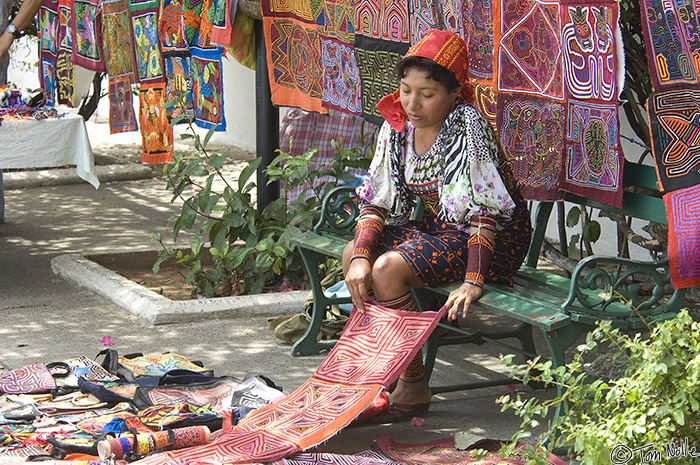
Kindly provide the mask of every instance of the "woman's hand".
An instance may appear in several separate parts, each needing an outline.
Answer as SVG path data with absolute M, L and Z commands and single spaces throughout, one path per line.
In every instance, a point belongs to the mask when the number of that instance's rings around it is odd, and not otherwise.
M 372 289 L 371 268 L 369 260 L 362 258 L 355 258 L 350 264 L 347 272 L 345 275 L 345 282 L 352 299 L 354 306 L 363 314 L 365 310 L 364 302 L 370 301 L 369 290 Z
M 465 318 L 468 312 L 470 304 L 474 302 L 480 298 L 483 292 L 482 288 L 476 285 L 468 283 L 464 283 L 458 288 L 450 293 L 446 302 L 445 307 L 447 307 L 447 320 L 452 321 L 456 320 L 458 316 L 460 307 L 462 307 L 462 317 Z

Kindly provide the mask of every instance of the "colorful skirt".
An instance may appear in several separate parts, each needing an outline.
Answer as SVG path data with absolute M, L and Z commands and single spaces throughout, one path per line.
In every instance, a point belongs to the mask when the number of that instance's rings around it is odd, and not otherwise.
M 440 220 L 438 216 L 426 209 L 423 219 L 419 221 L 411 221 L 401 226 L 389 225 L 385 226 L 382 238 L 376 251 L 380 254 L 390 251 L 395 251 L 403 257 L 420 280 L 427 286 L 433 287 L 464 279 L 467 264 L 469 235 L 452 224 Z M 517 199 L 516 208 L 510 221 L 502 230 L 497 232 L 495 250 L 491 259 L 486 280 L 490 282 L 512 285 L 511 277 L 516 273 L 526 257 L 529 247 L 531 235 L 530 214 L 523 200 Z

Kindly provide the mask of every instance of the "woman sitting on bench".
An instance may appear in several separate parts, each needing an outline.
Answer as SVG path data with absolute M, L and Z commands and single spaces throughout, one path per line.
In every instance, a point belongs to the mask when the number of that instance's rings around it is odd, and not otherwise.
M 367 177 L 358 192 L 362 205 L 353 241 L 344 249 L 343 262 L 345 280 L 357 311 L 364 311 L 364 303 L 372 300 L 387 307 L 406 310 L 416 309 L 409 289 L 427 286 L 435 287 L 462 279 L 464 283 L 447 297 L 448 320 L 455 320 L 460 312 L 465 318 L 470 304 L 480 298 L 484 281 L 508 283 L 526 256 L 530 240 L 530 214 L 503 157 L 489 123 L 472 104 L 474 90 L 467 80 L 468 57 L 466 43 L 458 36 L 446 31 L 432 30 L 409 50 L 396 67 L 401 84 L 397 91 L 383 98 L 377 106 L 386 120 L 379 133 L 376 151 Z M 400 378 L 391 396 L 391 406 L 372 420 L 379 423 L 405 420 L 425 413 L 429 407 L 431 391 L 423 375 L 422 353 L 420 351 Z M 426 209 L 421 221 L 410 219 L 416 197 L 420 199 Z

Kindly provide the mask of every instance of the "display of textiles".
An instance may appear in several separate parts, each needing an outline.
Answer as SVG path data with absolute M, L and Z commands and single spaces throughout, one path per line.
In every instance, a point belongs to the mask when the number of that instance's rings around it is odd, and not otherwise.
M 376 39 L 383 39 L 388 41 L 404 43 L 410 43 L 408 7 L 408 0 L 358 0 L 354 1 L 355 11 L 354 21 L 356 34 Z
M 47 392 L 53 389 L 55 389 L 56 385 L 51 374 L 45 365 L 41 363 L 35 363 L 10 371 L 0 372 L 0 393 L 13 394 L 27 394 Z
M 225 432 L 209 444 L 178 451 L 170 451 L 150 456 L 136 463 L 140 465 L 172 465 L 186 462 L 192 465 L 208 463 L 245 463 L 274 461 L 316 445 L 332 436 L 346 426 L 404 371 L 437 323 L 444 312 L 406 312 L 367 304 L 365 313 L 353 312 L 346 324 L 341 337 L 312 377 L 293 392 L 279 401 L 250 413 L 231 432 Z
M 72 14 L 71 19 L 72 49 L 72 63 L 92 71 L 101 72 L 106 72 L 106 63 L 104 53 L 104 48 L 102 38 L 102 9 L 100 0 L 72 0 L 71 5 Z
M 464 27 L 465 31 L 464 36 L 469 48 L 469 76 L 478 83 L 485 85 L 492 85 L 493 77 L 493 25 L 492 2 L 484 0 L 466 0 L 464 3 Z
M 110 77 L 127 76 L 133 77 L 135 68 L 133 50 L 133 36 L 127 0 L 113 0 L 111 1 L 103 1 L 102 5 L 103 11 L 103 39 L 105 46 L 105 54 L 107 71 Z
M 652 144 L 652 149 L 662 192 L 667 192 L 700 184 L 700 88 L 679 88 L 670 90 L 657 91 L 651 94 L 648 100 L 647 106 Z
M 566 105 L 565 158 L 562 170 L 561 186 L 564 190 L 618 207 L 622 205 L 622 177 L 624 158 L 619 141 L 619 123 L 616 103 L 596 103 L 570 100 Z
M 519 94 L 524 93 L 563 101 L 564 97 L 560 3 L 536 0 L 524 0 L 518 3 L 518 8 L 509 8 L 513 4 L 504 0 L 500 0 L 494 3 L 494 41 L 495 49 L 494 65 L 499 69 L 495 80 L 498 92 Z
M 139 124 L 143 140 L 141 162 L 146 163 L 164 163 L 171 161 L 173 150 L 173 128 L 169 123 L 167 113 L 163 108 L 165 101 L 165 83 L 141 83 L 139 95 L 140 102 L 139 117 Z
M 306 111 L 296 108 L 291 108 L 286 113 L 280 125 L 279 139 L 281 150 L 294 156 L 299 156 L 312 149 L 317 148 L 318 150 L 311 160 L 313 164 L 308 168 L 315 170 L 329 169 L 334 157 L 335 150 L 333 146 L 333 141 L 338 142 L 342 140 L 344 149 L 360 147 L 360 139 L 362 132 L 366 135 L 376 132 L 378 128 L 360 118 L 345 113 L 335 112 L 325 115 Z M 312 186 L 307 182 L 302 185 L 286 190 L 286 197 L 289 204 L 312 196 Z M 326 181 L 326 176 L 315 180 L 314 187 L 323 186 Z M 354 169 L 350 171 L 357 175 L 365 174 L 359 170 Z M 303 199 L 298 199 L 302 191 L 307 196 Z
M 191 51 L 192 55 L 191 62 L 193 79 L 192 86 L 192 93 L 195 122 L 198 126 L 208 129 L 213 127 L 215 131 L 225 131 L 226 123 L 224 111 L 221 48 L 202 49 L 197 47 L 192 47 Z
M 677 86 L 700 85 L 700 64 L 697 57 L 700 52 L 700 31 L 698 21 L 699 6 L 695 2 L 685 1 L 667 3 L 659 0 L 641 0 L 640 5 L 640 14 L 653 89 L 657 90 Z

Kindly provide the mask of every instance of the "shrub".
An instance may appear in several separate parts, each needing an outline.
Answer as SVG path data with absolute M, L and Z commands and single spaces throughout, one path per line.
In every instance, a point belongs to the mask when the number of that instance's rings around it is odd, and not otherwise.
M 289 241 L 292 234 L 312 227 L 320 216 L 320 204 L 324 195 L 339 184 L 353 181 L 357 178 L 348 170 L 352 168 L 367 169 L 373 141 L 368 134 L 362 133 L 360 147 L 344 148 L 342 140 L 338 142 L 332 141 L 333 159 L 328 168 L 319 168 L 312 158 L 317 152 L 317 148 L 295 156 L 282 151 L 265 171 L 270 182 L 280 181 L 283 185 L 280 197 L 259 211 L 252 196 L 256 188 L 254 175 L 262 162 L 259 158 L 252 160 L 242 171 L 237 181 L 233 184 L 221 173 L 228 154 L 209 153 L 206 146 L 214 130 L 210 130 L 202 140 L 194 130 L 191 116 L 178 117 L 189 124 L 189 131 L 180 136 L 185 139 L 193 139 L 197 154 L 189 157 L 175 152 L 172 163 L 164 166 L 168 189 L 173 192 L 171 202 L 182 201 L 181 213 L 170 218 L 175 243 L 181 230 L 193 231 L 194 235 L 189 244 L 191 253 L 165 246 L 159 233 L 152 237 L 164 246 L 153 269 L 156 273 L 165 260 L 172 259 L 190 266 L 185 281 L 193 286 L 192 294 L 208 297 L 244 293 L 259 293 L 279 280 L 282 275 L 298 282 L 304 277 L 300 255 Z M 298 198 L 287 199 L 291 188 L 304 185 L 308 181 Z M 223 190 L 217 193 L 214 188 L 215 179 L 223 182 Z M 211 254 L 212 266 L 204 268 L 202 260 Z M 314 186 L 315 180 L 325 180 L 321 186 Z M 175 103 L 169 101 L 166 107 Z
M 562 395 L 550 400 L 506 396 L 501 399 L 503 410 L 512 409 L 523 419 L 521 430 L 514 439 L 524 437 L 553 409 L 560 408 L 561 412 L 556 421 L 549 423 L 547 448 L 572 447 L 585 464 L 661 463 L 686 464 L 697 463 L 700 455 L 700 325 L 683 309 L 675 318 L 658 324 L 651 331 L 649 337 L 644 338 L 638 333 L 632 336 L 611 327 L 610 322 L 601 322 L 596 329 L 587 336 L 586 343 L 579 346 L 571 362 L 553 369 L 550 362 L 532 361 L 525 365 L 514 366 L 511 355 L 504 358 L 514 374 L 525 372 L 524 380 L 558 385 L 565 389 Z M 603 342 L 615 350 L 615 357 L 626 356 L 627 366 L 623 376 L 612 380 L 592 379 L 584 373 L 584 359 L 586 354 L 594 353 Z

